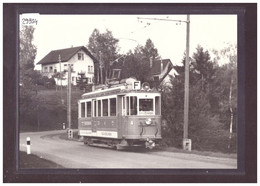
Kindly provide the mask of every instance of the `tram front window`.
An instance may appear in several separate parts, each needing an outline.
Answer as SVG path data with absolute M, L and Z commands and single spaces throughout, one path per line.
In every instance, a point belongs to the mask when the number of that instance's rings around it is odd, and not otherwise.
M 152 115 L 154 113 L 153 110 L 153 99 L 139 99 L 139 114 L 142 115 Z

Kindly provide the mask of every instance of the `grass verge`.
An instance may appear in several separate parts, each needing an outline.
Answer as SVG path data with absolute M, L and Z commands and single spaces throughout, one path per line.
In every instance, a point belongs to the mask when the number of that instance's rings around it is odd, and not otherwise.
M 215 157 L 218 158 L 226 158 L 237 159 L 237 154 L 235 153 L 223 153 L 219 152 L 203 151 L 195 150 L 189 151 L 173 147 L 158 147 L 157 150 L 160 151 L 164 151 L 176 153 L 180 153 L 193 154 L 205 156 Z
M 32 154 L 28 155 L 27 154 L 26 152 L 20 151 L 20 158 L 19 167 L 22 168 L 64 168 L 64 167 L 51 161 L 44 159 Z

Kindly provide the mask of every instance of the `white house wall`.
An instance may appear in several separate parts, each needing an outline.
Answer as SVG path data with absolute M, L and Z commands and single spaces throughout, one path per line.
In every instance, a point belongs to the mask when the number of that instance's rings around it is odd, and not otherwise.
M 177 75 L 178 75 L 178 74 L 175 69 L 172 69 L 169 73 L 165 78 L 163 81 L 164 85 L 168 86 L 172 86 L 170 80 L 170 75 L 174 77 Z
M 91 83 L 93 82 L 94 72 L 94 63 L 92 59 L 82 50 L 81 50 L 75 54 L 68 62 L 62 62 L 60 65 L 59 63 L 44 65 L 42 67 L 42 73 L 50 78 L 54 74 L 55 68 L 57 73 L 58 72 L 63 71 L 68 69 L 68 64 L 72 65 L 73 70 L 71 74 L 71 81 L 73 85 L 76 85 L 76 77 L 79 77 L 78 73 L 84 72 L 86 77 L 89 78 L 89 83 Z M 55 79 L 57 85 L 59 85 L 62 83 L 63 87 L 67 85 L 67 80 L 68 74 L 66 71 L 65 76 L 66 79 L 61 81 L 57 79 Z M 78 53 L 82 53 L 84 56 L 84 60 L 78 60 Z M 45 67 L 47 67 L 48 71 L 49 72 L 45 72 Z M 49 71 L 51 66 L 53 68 L 52 72 Z M 90 66 L 91 68 L 89 69 L 88 67 Z

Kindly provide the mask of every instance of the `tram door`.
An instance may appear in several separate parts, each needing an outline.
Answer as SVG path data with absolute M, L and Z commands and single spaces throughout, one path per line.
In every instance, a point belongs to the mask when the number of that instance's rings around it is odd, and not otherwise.
M 129 97 L 123 96 L 122 99 L 122 119 L 121 123 L 122 127 L 122 132 L 125 134 L 127 134 L 127 127 L 126 127 L 128 122 L 127 109 L 128 111 L 127 106 L 128 108 L 128 103 L 127 98 Z
M 91 113 L 93 113 L 92 120 L 92 132 L 96 132 L 97 130 L 97 121 L 98 123 L 97 117 L 97 113 L 98 115 L 97 110 L 97 101 L 98 100 L 94 99 L 92 101 L 93 109 L 92 107 L 93 112 Z

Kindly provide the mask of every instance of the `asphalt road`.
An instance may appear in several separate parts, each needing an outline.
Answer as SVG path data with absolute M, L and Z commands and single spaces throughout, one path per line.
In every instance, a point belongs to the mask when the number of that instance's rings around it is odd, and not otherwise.
M 157 168 L 191 169 L 237 169 L 237 160 L 230 158 L 220 158 L 198 155 L 187 153 L 180 153 L 160 151 L 118 151 L 110 149 L 97 147 L 91 147 L 83 144 L 83 142 L 65 140 L 58 137 L 67 131 L 50 131 L 42 132 L 20 133 L 20 151 L 26 151 L 26 137 L 31 137 L 31 153 L 48 160 L 53 161 L 67 168 L 85 168 L 83 169 L 93 168 Z

